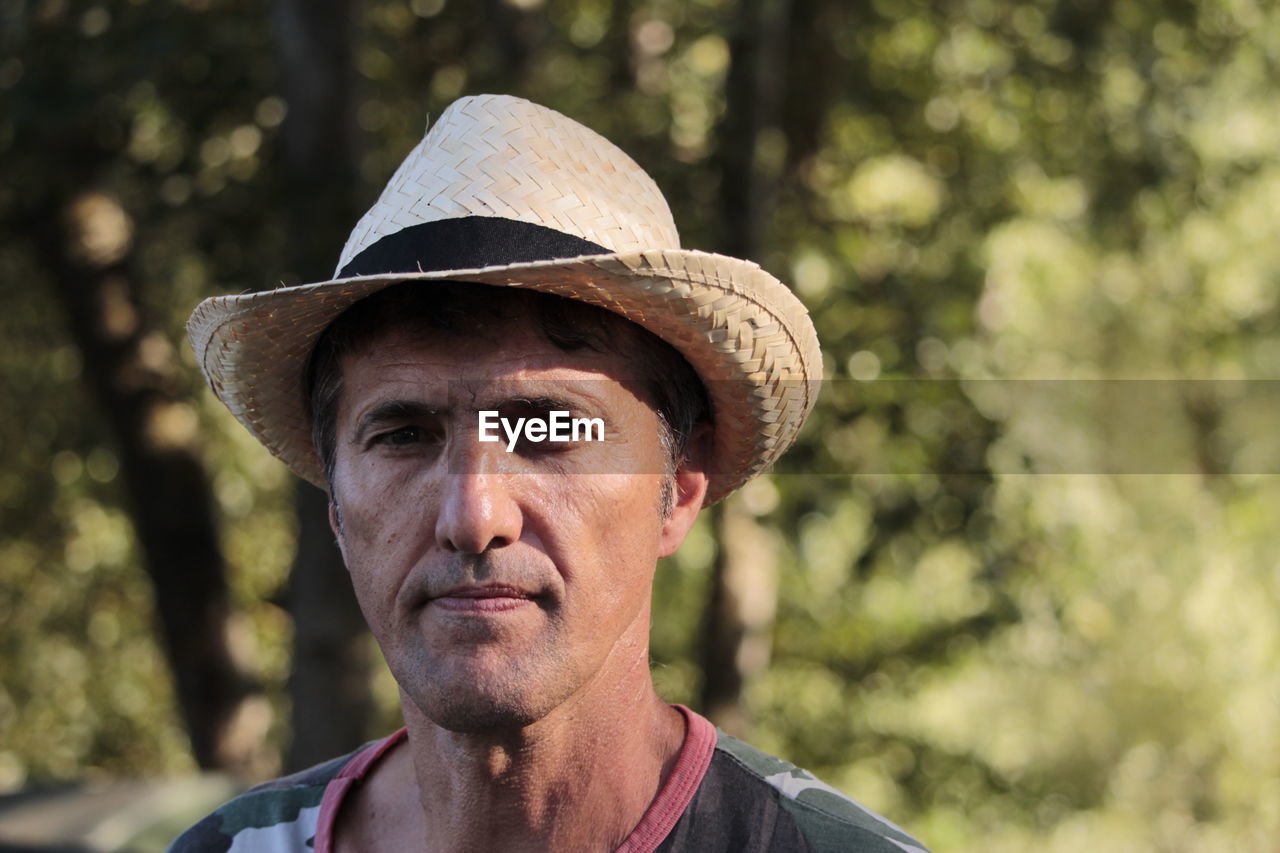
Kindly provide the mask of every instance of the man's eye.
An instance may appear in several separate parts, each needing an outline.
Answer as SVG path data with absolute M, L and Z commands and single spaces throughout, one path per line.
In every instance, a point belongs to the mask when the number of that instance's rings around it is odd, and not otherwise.
M 406 426 L 382 434 L 376 437 L 375 443 L 395 447 L 409 446 L 430 440 L 432 436 L 428 431 L 416 426 Z

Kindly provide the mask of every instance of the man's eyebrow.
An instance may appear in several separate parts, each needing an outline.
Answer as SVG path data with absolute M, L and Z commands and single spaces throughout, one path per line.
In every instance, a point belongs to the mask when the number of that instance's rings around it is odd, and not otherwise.
M 446 413 L 446 409 L 419 401 L 403 399 L 393 399 L 379 403 L 367 411 L 359 420 L 350 440 L 352 444 L 361 444 L 369 432 L 386 423 L 428 417 L 439 417 Z
M 601 417 L 606 424 L 613 424 L 610 413 L 604 410 L 599 402 L 588 398 L 544 396 L 543 395 L 531 396 L 520 395 L 496 400 L 492 408 L 500 410 L 524 410 L 534 413 L 549 413 L 553 411 L 566 411 L 575 416 L 586 416 Z
M 531 397 L 527 396 L 518 396 L 501 400 L 497 404 L 497 408 L 520 408 L 541 411 L 564 410 L 577 411 L 584 408 L 581 402 L 576 403 L 565 399 L 546 396 Z

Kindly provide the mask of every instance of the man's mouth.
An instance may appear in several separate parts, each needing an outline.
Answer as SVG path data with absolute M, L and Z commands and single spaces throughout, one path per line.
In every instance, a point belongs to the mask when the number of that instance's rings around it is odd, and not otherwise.
M 530 604 L 534 598 L 533 594 L 517 587 L 503 584 L 484 584 L 480 585 L 464 585 L 452 588 L 429 600 L 429 604 L 443 610 L 464 613 L 495 613 L 515 609 Z

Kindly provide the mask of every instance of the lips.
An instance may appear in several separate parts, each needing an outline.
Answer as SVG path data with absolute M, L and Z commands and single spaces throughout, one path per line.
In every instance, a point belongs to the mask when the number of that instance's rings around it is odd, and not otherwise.
M 530 604 L 534 598 L 533 594 L 517 587 L 503 584 L 485 584 L 483 585 L 463 585 L 449 589 L 439 595 L 430 598 L 429 605 L 447 611 L 465 613 L 497 613 L 516 609 Z

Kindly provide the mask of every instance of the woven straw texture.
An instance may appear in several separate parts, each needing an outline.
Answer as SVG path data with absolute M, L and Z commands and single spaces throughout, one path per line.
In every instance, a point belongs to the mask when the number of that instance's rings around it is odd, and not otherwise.
M 456 271 L 369 276 L 206 300 L 194 311 L 187 328 L 199 363 L 216 395 L 265 446 L 305 480 L 326 487 L 304 405 L 303 371 L 316 338 L 347 306 L 387 286 L 402 281 L 465 281 L 538 290 L 584 301 L 614 312 L 651 331 L 680 351 L 707 385 L 715 420 L 712 472 L 706 503 L 718 501 L 765 468 L 790 446 L 815 403 L 822 362 L 816 336 L 805 308 L 783 284 L 751 262 L 681 248 L 664 199 L 645 173 L 611 143 L 556 112 L 506 96 L 480 96 L 455 102 L 400 168 L 372 210 L 361 219 L 344 250 L 339 267 L 379 238 L 420 222 L 460 216 L 500 216 L 555 228 L 615 249 L 611 254 Z
M 335 268 L 335 275 L 358 253 L 382 237 L 419 223 L 466 216 L 500 217 L 551 227 L 621 253 L 680 246 L 678 234 L 665 199 L 650 177 L 623 152 L 592 130 L 531 102 L 505 96 L 480 95 L 453 103 L 402 163 L 375 204 L 356 225 Z

